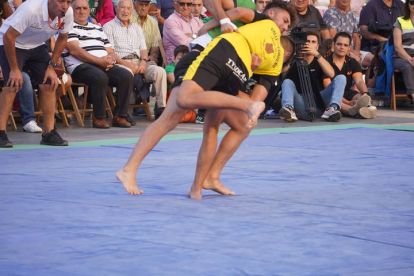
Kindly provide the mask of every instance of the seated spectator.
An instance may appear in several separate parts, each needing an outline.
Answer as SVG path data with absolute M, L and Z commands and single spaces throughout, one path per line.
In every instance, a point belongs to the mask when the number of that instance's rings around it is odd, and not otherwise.
M 42 129 L 37 125 L 35 116 L 34 103 L 34 92 L 31 81 L 30 76 L 26 72 L 22 72 L 23 78 L 23 83 L 22 87 L 17 94 L 17 98 L 20 106 L 19 112 L 21 116 L 21 120 L 23 127 L 23 131 L 31 133 L 41 133 Z
M 414 46 L 413 40 L 414 38 L 414 27 L 412 22 L 412 18 L 414 18 L 414 0 L 407 0 L 404 5 L 403 10 L 403 16 L 397 18 L 397 20 L 394 25 L 394 29 L 393 33 L 395 53 L 393 60 L 394 69 L 397 69 L 401 71 L 403 77 L 404 83 L 406 87 L 408 96 L 412 99 L 414 98 Z
M 149 6 L 150 0 L 136 0 L 134 3 L 134 9 L 131 16 L 131 22 L 138 24 L 142 28 L 145 39 L 146 47 L 149 52 L 148 55 L 148 60 L 158 63 L 159 56 L 160 52 L 159 46 L 159 42 L 161 39 L 161 37 L 157 22 L 154 18 L 148 15 L 149 10 Z
M 104 30 L 115 52 L 122 60 L 118 63 L 127 67 L 136 75 L 143 74 L 147 82 L 152 82 L 155 87 L 158 111 L 155 115 L 157 119 L 166 107 L 167 85 L 167 80 L 165 70 L 161 67 L 157 66 L 156 62 L 148 60 L 148 53 L 143 32 L 140 26 L 130 20 L 133 9 L 133 3 L 129 0 L 119 0 L 118 4 L 116 8 L 117 13 L 117 17 L 104 26 Z M 135 86 L 139 86 L 139 80 L 135 79 Z
M 323 57 L 327 57 L 328 56 L 332 53 L 333 39 L 324 39 L 319 46 L 318 51 Z
M 327 10 L 335 5 L 335 0 L 311 0 L 311 5 L 318 9 L 322 17 L 323 17 L 325 13 Z
M 182 57 L 186 55 L 189 51 L 189 49 L 187 46 L 183 45 L 180 45 L 176 47 L 174 51 L 174 60 L 170 64 L 166 66 L 165 70 L 167 75 L 168 87 L 168 89 L 170 89 L 175 80 L 174 73 L 175 68 L 177 63 L 179 62 Z
M 376 82 L 377 76 L 380 76 L 383 72 L 384 69 L 385 71 L 385 62 L 382 58 L 382 50 L 387 42 L 383 41 L 379 43 L 379 44 L 374 55 L 374 57 L 372 60 L 368 76 L 367 87 L 370 88 L 375 88 L 376 86 Z
M 149 14 L 150 15 L 152 16 L 158 21 L 159 27 L 161 34 L 163 33 L 163 26 L 165 22 L 165 21 L 174 11 L 174 0 L 152 0 L 150 5 Z
M 298 25 L 306 25 L 301 29 L 304 31 L 312 31 L 318 34 L 318 40 L 320 41 L 331 38 L 331 37 L 326 24 L 323 19 L 318 9 L 311 5 L 309 5 L 309 0 L 290 0 L 297 13 L 299 20 Z
M 108 22 L 112 20 L 115 17 L 113 4 L 111 0 L 88 0 L 89 8 L 91 9 L 92 23 L 96 24 L 97 25 L 103 26 Z
M 370 0 L 361 11 L 359 25 L 362 38 L 361 45 L 361 50 L 374 53 L 379 41 L 387 41 L 389 36 L 392 34 L 392 28 L 397 18 L 402 15 L 402 11 L 404 3 L 400 0 Z
M 203 0 L 193 0 L 192 3 L 191 10 L 191 14 L 196 18 L 200 18 L 198 19 L 203 20 L 207 17 L 203 14 L 202 15 L 203 5 Z
M 374 54 L 366 51 L 361 51 L 361 40 L 359 36 L 358 24 L 357 20 L 354 15 L 348 8 L 351 0 L 336 0 L 335 6 L 328 9 L 325 14 L 323 18 L 327 25 L 330 33 L 331 37 L 333 37 L 339 32 L 346 32 L 352 36 L 353 40 L 353 47 L 350 48 L 350 53 L 353 58 L 360 62 L 363 67 L 369 67 Z
M 307 37 L 307 42 L 303 45 L 302 50 L 304 54 L 304 58 L 309 65 L 309 70 L 313 92 L 315 96 L 317 108 L 317 115 L 328 121 L 336 122 L 340 120 L 341 116 L 340 109 L 346 81 L 345 76 L 340 76 L 334 77 L 334 70 L 327 60 L 319 54 L 317 50 L 319 46 L 318 34 L 309 31 Z M 289 122 L 293 122 L 299 119 L 310 120 L 309 114 L 305 106 L 306 104 L 303 97 L 302 90 L 298 86 L 300 83 L 296 64 L 294 62 L 282 84 L 282 107 L 279 112 L 281 119 Z M 323 77 L 326 76 L 333 79 L 332 83 L 323 89 Z
M 131 123 L 126 120 L 128 113 L 130 95 L 133 88 L 133 74 L 128 70 L 116 65 L 116 63 L 123 63 L 122 59 L 115 54 L 107 37 L 102 28 L 87 21 L 90 11 L 87 0 L 75 0 L 72 4 L 74 12 L 74 25 L 69 34 L 66 50 L 63 55 L 67 69 L 72 76 L 73 81 L 88 84 L 93 106 L 93 128 L 108 128 L 111 126 L 105 121 L 106 113 L 106 98 L 108 85 L 116 87 L 117 91 L 116 104 L 112 126 L 117 127 L 131 127 Z
M 338 32 L 334 38 L 333 54 L 327 57 L 327 61 L 331 64 L 335 72 L 335 76 L 343 75 L 346 76 L 346 85 L 344 89 L 344 93 L 342 102 L 341 111 L 343 115 L 352 117 L 373 118 L 377 117 L 377 111 L 374 106 L 370 106 L 371 100 L 369 96 L 367 87 L 362 77 L 362 70 L 360 64 L 354 59 L 348 56 L 347 54 L 349 50 L 352 40 L 351 36 L 346 32 Z M 326 79 L 324 83 L 326 85 L 330 84 L 330 79 Z M 359 92 L 352 89 L 353 83 L 354 83 Z
M 203 25 L 202 21 L 198 18 L 195 18 L 191 13 L 191 8 L 192 2 L 189 0 L 183 0 L 179 2 L 174 2 L 175 10 L 173 14 L 164 22 L 163 35 L 163 42 L 166 50 L 167 62 L 170 63 L 174 60 L 174 50 L 177 46 L 182 45 L 189 46 L 189 43 L 195 39 L 199 30 Z
M 263 13 L 264 10 L 268 2 L 269 4 L 270 0 L 254 0 L 255 5 L 256 7 L 256 11 L 260 13 Z

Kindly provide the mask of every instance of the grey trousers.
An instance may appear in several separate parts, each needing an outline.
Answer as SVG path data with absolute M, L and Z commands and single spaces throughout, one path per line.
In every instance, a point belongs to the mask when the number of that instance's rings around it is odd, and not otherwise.
M 401 71 L 403 76 L 404 83 L 407 89 L 407 94 L 413 94 L 414 92 L 414 69 L 408 61 L 399 57 L 394 57 L 393 60 L 394 69 L 397 69 Z

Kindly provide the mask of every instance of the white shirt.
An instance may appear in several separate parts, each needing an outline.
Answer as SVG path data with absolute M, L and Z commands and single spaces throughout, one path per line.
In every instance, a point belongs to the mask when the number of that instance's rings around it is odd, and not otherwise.
M 135 54 L 140 57 L 140 50 L 147 50 L 146 46 L 145 39 L 142 28 L 137 24 L 130 21 L 129 27 L 124 26 L 122 22 L 116 17 L 104 25 L 103 29 L 107 36 L 115 52 L 119 57 L 123 58 L 131 54 Z
M 21 34 L 16 39 L 15 47 L 22 49 L 32 49 L 44 44 L 44 42 L 57 33 L 68 33 L 71 28 L 72 30 L 73 22 L 73 11 L 71 7 L 67 10 L 64 18 L 61 19 L 62 24 L 64 22 L 64 30 L 54 30 L 48 25 L 50 24 L 53 28 L 57 29 L 58 17 L 56 17 L 53 21 L 49 21 L 48 6 L 48 0 L 31 0 L 25 2 L 7 19 L 4 22 L 0 29 L 0 45 L 3 45 L 3 36 L 11 26 L 12 27 Z
M 101 26 L 93 24 L 89 22 L 85 25 L 81 25 L 76 23 L 75 22 L 72 30 L 70 30 L 68 38 L 67 43 L 74 42 L 78 42 L 80 47 L 87 51 L 90 54 L 97 57 L 103 57 L 108 55 L 106 48 L 112 47 L 108 39 Z M 66 66 L 70 74 L 73 72 L 76 67 L 84 63 L 69 54 L 65 48 L 62 55 L 64 58 Z

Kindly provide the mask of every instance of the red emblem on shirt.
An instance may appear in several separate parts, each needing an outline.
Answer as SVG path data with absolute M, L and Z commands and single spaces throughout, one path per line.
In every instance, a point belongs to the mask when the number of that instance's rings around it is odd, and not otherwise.
M 266 45 L 265 50 L 267 54 L 275 53 L 274 52 L 273 44 L 269 43 L 266 43 Z

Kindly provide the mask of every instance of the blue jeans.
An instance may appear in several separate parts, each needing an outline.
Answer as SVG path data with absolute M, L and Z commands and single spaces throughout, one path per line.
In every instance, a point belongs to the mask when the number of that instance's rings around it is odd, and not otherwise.
M 306 109 L 304 101 L 302 95 L 298 93 L 294 82 L 289 79 L 284 79 L 282 86 L 282 101 L 281 103 L 282 107 L 288 107 L 292 108 L 295 112 L 297 117 L 300 119 L 309 120 L 309 115 Z M 342 101 L 342 99 L 347 81 L 345 75 L 337 75 L 332 81 L 325 89 L 320 92 L 325 105 L 327 107 L 331 104 L 337 104 L 340 108 Z M 324 111 L 317 108 L 317 115 L 320 116 Z
M 34 106 L 34 97 L 33 93 L 34 93 L 30 77 L 27 73 L 23 72 L 22 71 L 23 79 L 23 84 L 21 90 L 17 93 L 17 97 L 19 102 L 20 107 L 20 111 L 19 112 L 21 116 L 22 125 L 24 126 L 25 125 L 32 120 L 35 121 Z

